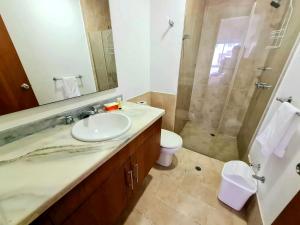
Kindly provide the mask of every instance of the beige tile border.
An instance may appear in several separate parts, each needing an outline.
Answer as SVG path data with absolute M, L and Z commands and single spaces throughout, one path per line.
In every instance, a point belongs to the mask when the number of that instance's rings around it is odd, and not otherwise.
M 162 128 L 165 129 L 173 131 L 174 130 L 175 116 L 176 104 L 176 100 L 177 96 L 176 95 L 158 92 L 147 92 L 145 93 L 130 99 L 127 101 L 134 102 L 145 101 L 151 106 L 164 109 L 166 113 L 163 117 Z

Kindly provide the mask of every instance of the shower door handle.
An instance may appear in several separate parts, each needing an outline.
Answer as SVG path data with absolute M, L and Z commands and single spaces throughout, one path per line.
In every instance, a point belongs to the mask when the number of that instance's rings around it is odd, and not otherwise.
M 258 70 L 264 71 L 271 70 L 273 69 L 270 67 L 257 67 L 257 71 Z
M 257 89 L 268 89 L 272 88 L 272 85 L 267 83 L 261 82 L 256 82 L 255 84 Z

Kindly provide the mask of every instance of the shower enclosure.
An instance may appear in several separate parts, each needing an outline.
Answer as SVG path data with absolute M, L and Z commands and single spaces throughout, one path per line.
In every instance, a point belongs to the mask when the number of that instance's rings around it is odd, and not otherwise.
M 246 124 L 256 124 L 252 121 L 246 121 L 245 116 L 249 114 L 249 106 L 255 96 L 257 102 L 260 97 L 255 95 L 257 86 L 263 88 L 258 91 L 266 92 L 269 98 L 283 68 L 283 64 L 275 70 L 269 66 L 277 60 L 285 62 L 291 46 L 285 46 L 287 42 L 294 42 L 297 35 L 289 29 L 300 29 L 299 24 L 293 16 L 294 7 L 299 7 L 291 1 L 281 1 L 280 7 L 276 8 L 270 5 L 270 1 L 264 0 L 259 1 L 249 0 L 187 0 L 184 32 L 183 39 L 175 123 L 175 131 L 182 136 L 185 148 L 225 161 L 245 158 L 246 151 L 243 145 L 243 139 L 251 139 L 254 132 L 248 134 L 243 130 L 247 130 Z M 264 86 L 254 85 L 263 80 L 264 76 L 272 76 L 272 83 L 258 83 Z M 268 99 L 261 99 L 263 103 L 258 110 L 263 111 Z

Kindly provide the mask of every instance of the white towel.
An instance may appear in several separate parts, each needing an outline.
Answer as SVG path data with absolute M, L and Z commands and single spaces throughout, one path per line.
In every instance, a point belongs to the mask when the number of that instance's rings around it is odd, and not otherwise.
M 77 79 L 75 76 L 64 76 L 66 77 L 62 77 L 63 89 L 63 91 L 65 99 L 76 97 L 81 95 L 80 92 Z
M 277 110 L 266 127 L 255 139 L 261 144 L 261 149 L 264 155 L 268 156 L 272 153 L 281 158 L 284 156 L 287 147 L 291 139 L 297 128 L 297 118 L 296 113 L 300 111 L 290 103 L 284 102 Z

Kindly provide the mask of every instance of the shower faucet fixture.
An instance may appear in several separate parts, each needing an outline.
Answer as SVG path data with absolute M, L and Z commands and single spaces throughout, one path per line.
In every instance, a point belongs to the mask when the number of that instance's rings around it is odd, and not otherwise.
M 253 178 L 262 182 L 263 184 L 265 181 L 265 177 L 263 176 L 252 175 Z
M 271 4 L 271 6 L 275 8 L 279 8 L 280 6 L 280 4 L 281 0 L 272 0 L 270 4 Z
M 258 81 L 258 82 L 255 83 L 257 89 L 268 89 L 272 88 L 272 85 L 267 83 Z

